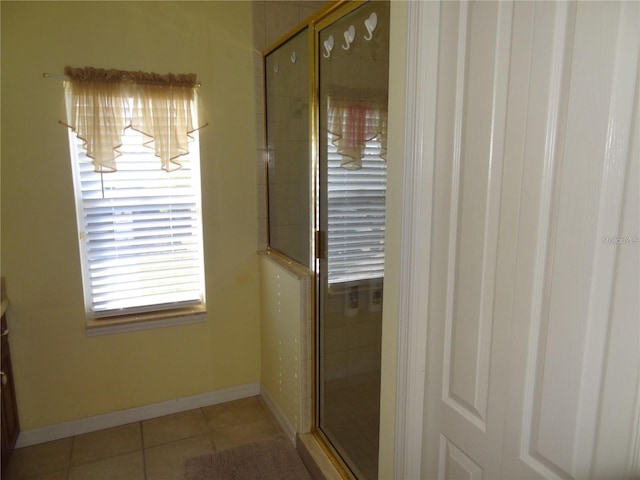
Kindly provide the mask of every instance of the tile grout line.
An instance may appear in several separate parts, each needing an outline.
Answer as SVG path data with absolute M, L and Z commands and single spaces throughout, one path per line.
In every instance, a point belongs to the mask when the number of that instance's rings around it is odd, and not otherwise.
M 139 421 L 140 442 L 142 451 L 143 469 L 143 480 L 148 480 L 147 477 L 147 465 L 146 450 L 144 442 L 143 427 L 143 421 Z
M 71 464 L 73 456 L 73 454 L 76 442 L 76 435 L 74 435 L 71 440 L 71 449 L 70 447 L 68 462 L 66 468 L 66 472 L 65 476 L 66 480 L 70 480 L 69 479 L 71 472 Z

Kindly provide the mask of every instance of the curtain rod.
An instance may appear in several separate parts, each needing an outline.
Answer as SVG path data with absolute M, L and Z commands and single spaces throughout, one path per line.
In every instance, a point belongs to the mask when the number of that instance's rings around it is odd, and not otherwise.
M 46 72 L 41 75 L 45 78 L 49 78 L 58 79 L 64 80 L 68 78 L 66 75 L 62 74 L 56 74 L 46 73 Z M 197 88 L 201 87 L 201 83 L 199 81 L 195 83 L 195 87 Z

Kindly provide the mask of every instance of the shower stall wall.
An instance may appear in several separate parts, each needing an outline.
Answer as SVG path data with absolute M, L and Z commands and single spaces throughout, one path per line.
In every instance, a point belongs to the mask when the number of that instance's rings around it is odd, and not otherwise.
M 389 2 L 342 2 L 329 7 L 265 53 L 265 80 L 268 162 L 269 248 L 312 272 L 315 279 L 314 365 L 314 433 L 341 461 L 345 472 L 362 479 L 377 478 L 378 456 L 381 333 L 384 272 L 387 104 L 389 36 Z

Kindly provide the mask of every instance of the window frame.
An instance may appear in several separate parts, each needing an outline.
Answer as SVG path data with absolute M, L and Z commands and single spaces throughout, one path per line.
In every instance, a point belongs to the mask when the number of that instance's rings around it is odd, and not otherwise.
M 200 167 L 199 136 L 197 131 L 193 133 L 193 140 L 190 144 L 189 158 L 191 174 L 191 186 L 197 212 L 197 222 L 199 265 L 201 284 L 199 302 L 193 301 L 188 304 L 168 303 L 109 310 L 97 315 L 93 307 L 93 292 L 91 286 L 90 261 L 87 257 L 86 242 L 83 238 L 85 230 L 83 198 L 81 188 L 80 158 L 87 155 L 82 150 L 81 141 L 71 129 L 69 129 L 69 155 L 71 159 L 78 243 L 82 274 L 83 293 L 87 333 L 91 335 L 95 335 L 153 328 L 164 326 L 189 324 L 206 320 L 206 290 L 204 256 L 203 220 Z M 155 157 L 153 149 L 143 146 L 161 175 L 172 174 L 161 169 L 159 158 Z M 118 172 L 100 173 L 96 171 L 96 175 L 117 175 Z M 121 162 L 126 159 L 127 152 L 118 158 Z

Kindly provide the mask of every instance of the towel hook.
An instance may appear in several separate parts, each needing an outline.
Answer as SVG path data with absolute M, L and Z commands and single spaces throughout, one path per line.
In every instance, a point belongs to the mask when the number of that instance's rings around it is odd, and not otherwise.
M 330 35 L 323 43 L 326 53 L 322 53 L 324 58 L 329 58 L 331 54 L 331 52 L 334 47 L 334 40 L 333 35 Z
M 355 38 L 355 28 L 352 24 L 344 33 L 344 37 L 347 44 L 341 47 L 345 50 L 349 50 L 350 46 L 353 42 Z
M 365 27 L 368 33 L 364 36 L 365 40 L 370 41 L 373 37 L 373 31 L 376 29 L 377 25 L 377 14 L 374 12 L 372 12 L 368 19 L 364 20 Z
M 294 51 L 293 51 L 290 57 L 291 62 L 295 64 L 297 60 L 296 52 Z

